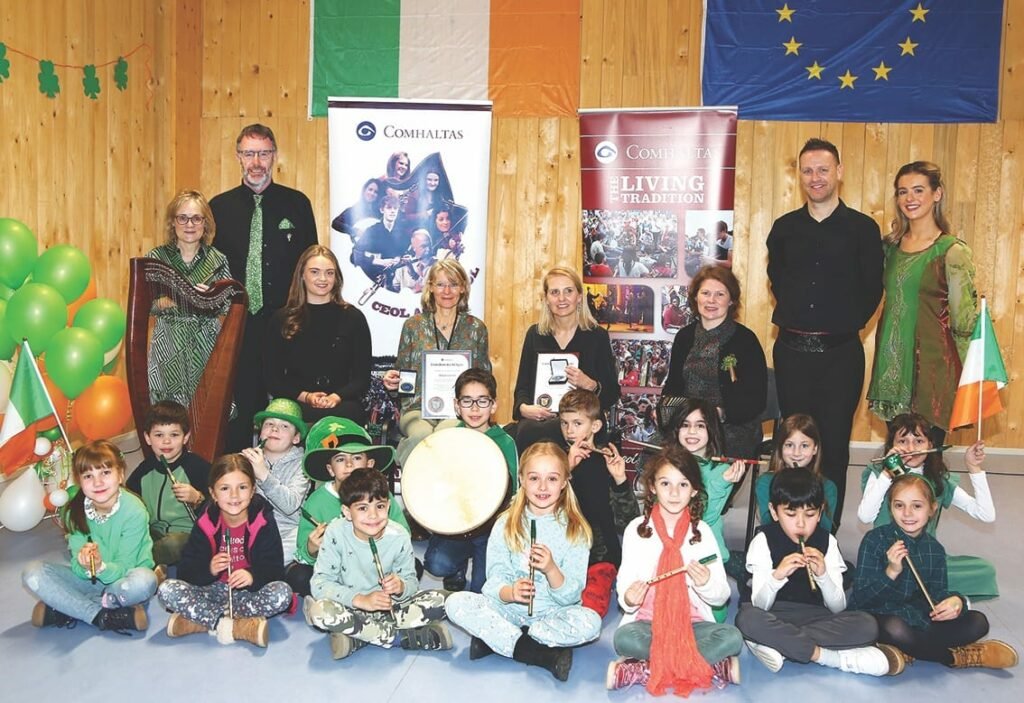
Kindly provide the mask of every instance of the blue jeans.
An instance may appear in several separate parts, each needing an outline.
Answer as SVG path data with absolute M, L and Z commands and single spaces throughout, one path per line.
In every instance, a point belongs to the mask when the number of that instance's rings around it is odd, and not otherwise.
M 436 576 L 443 578 L 465 574 L 469 558 L 473 561 L 472 577 L 468 586 L 468 590 L 475 593 L 480 593 L 486 577 L 486 553 L 489 534 L 485 533 L 469 539 L 454 539 L 433 534 L 429 539 L 424 561 L 425 569 Z
M 94 584 L 88 579 L 80 578 L 72 572 L 70 565 L 47 562 L 33 562 L 26 567 L 22 574 L 23 583 L 28 590 L 53 609 L 78 620 L 91 623 L 103 608 L 105 599 L 109 608 L 125 607 L 142 603 L 154 595 L 157 585 L 156 575 L 150 568 L 138 567 L 130 570 L 120 579 L 111 584 L 105 584 L 99 581 Z

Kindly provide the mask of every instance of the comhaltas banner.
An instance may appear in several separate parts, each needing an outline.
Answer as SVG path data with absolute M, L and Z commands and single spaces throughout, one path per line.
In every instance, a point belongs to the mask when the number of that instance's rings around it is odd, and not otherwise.
M 597 110 L 581 112 L 581 139 L 583 268 L 587 302 L 597 321 L 610 332 L 623 396 L 612 412 L 611 423 L 622 430 L 624 438 L 648 442 L 656 433 L 655 407 L 668 370 L 672 339 L 678 330 L 695 320 L 687 305 L 687 286 L 702 266 L 732 266 L 737 113 L 734 107 L 623 111 Z
M 331 226 L 331 246 L 342 266 L 344 299 L 362 309 L 373 332 L 373 356 L 379 358 L 396 356 L 403 322 L 419 311 L 428 269 L 436 261 L 450 256 L 460 262 L 472 281 L 469 305 L 471 313 L 483 319 L 484 313 L 487 208 L 491 117 L 489 102 L 432 102 L 330 98 L 328 111 Z

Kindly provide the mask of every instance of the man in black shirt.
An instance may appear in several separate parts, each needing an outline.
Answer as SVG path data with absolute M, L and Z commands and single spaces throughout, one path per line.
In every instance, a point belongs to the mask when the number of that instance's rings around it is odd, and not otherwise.
M 821 432 L 822 471 L 837 485 L 838 495 L 833 531 L 837 530 L 842 516 L 853 417 L 862 393 L 865 367 L 864 352 L 859 333 L 874 313 L 881 299 L 883 258 L 879 226 L 870 217 L 847 207 L 837 195 L 843 171 L 837 148 L 830 142 L 813 138 L 803 146 L 798 159 L 800 182 L 808 200 L 804 207 L 777 218 L 768 237 L 768 275 L 776 300 L 773 321 L 780 329 L 773 353 L 779 401 L 783 416 L 801 412 L 813 416 Z
M 225 451 L 236 451 L 252 445 L 254 413 L 266 406 L 267 398 L 263 369 L 263 350 L 268 321 L 274 312 L 285 305 L 293 272 L 302 251 L 318 242 L 315 220 L 309 199 L 299 191 L 272 182 L 277 150 L 275 137 L 270 128 L 260 124 L 253 124 L 243 128 L 236 141 L 236 156 L 241 167 L 242 184 L 211 199 L 210 203 L 217 229 L 214 245 L 226 256 L 232 276 L 244 284 L 249 295 L 249 311 L 235 384 L 236 418 L 231 421 Z

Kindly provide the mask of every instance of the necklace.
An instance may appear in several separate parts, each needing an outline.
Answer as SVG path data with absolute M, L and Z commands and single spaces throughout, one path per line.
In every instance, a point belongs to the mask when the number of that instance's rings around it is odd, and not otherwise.
M 451 323 L 438 325 L 436 317 L 432 316 L 433 320 L 435 343 L 435 348 L 440 350 L 442 349 L 438 331 L 445 340 L 444 350 L 450 349 L 451 342 L 458 320 L 458 313 L 456 310 L 455 317 Z

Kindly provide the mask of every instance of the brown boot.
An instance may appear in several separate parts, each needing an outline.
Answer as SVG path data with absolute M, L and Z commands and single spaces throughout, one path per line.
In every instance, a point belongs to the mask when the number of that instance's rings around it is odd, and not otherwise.
M 268 624 L 266 618 L 262 617 L 251 617 L 247 618 L 234 618 L 232 634 L 236 641 L 242 640 L 247 641 L 259 647 L 267 647 L 268 643 Z
M 159 564 L 155 566 L 154 571 L 157 581 L 157 586 L 161 585 L 167 578 L 167 568 L 164 564 Z
M 963 646 L 949 649 L 953 656 L 953 668 L 979 667 L 1000 669 L 1014 667 L 1019 661 L 1017 652 L 1009 645 L 999 640 L 986 640 Z
M 204 633 L 208 631 L 206 626 L 191 620 L 178 613 L 172 613 L 168 621 L 166 631 L 168 636 L 172 638 L 180 637 L 192 634 Z

